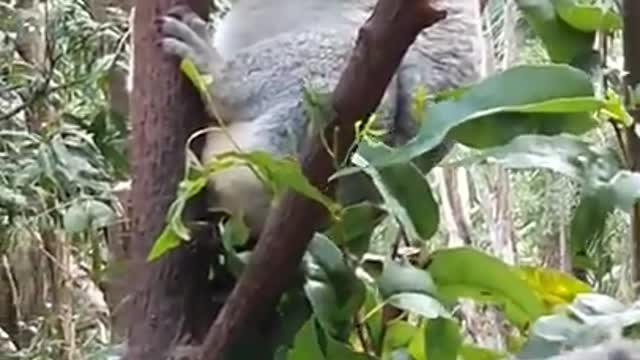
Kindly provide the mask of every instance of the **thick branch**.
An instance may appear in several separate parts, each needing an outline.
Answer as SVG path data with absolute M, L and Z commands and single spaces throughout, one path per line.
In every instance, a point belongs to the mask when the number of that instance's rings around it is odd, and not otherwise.
M 242 331 L 248 320 L 265 314 L 286 289 L 300 262 L 310 240 L 323 219 L 327 216 L 325 209 L 318 203 L 289 190 L 278 206 L 271 212 L 264 230 L 251 258 L 239 281 L 209 332 L 201 348 L 199 359 L 223 359 L 223 353 Z M 336 116 L 328 127 L 325 134 L 327 139 L 337 139 L 338 144 L 330 144 L 332 148 L 338 149 L 339 161 L 346 156 L 347 150 L 354 139 L 354 125 L 356 121 L 365 118 L 376 109 L 391 79 L 407 50 L 421 30 L 444 18 L 446 13 L 432 8 L 427 0 L 379 0 L 372 15 L 360 30 L 356 46 L 345 70 L 334 92 L 334 105 Z M 302 170 L 314 186 L 333 194 L 328 179 L 336 170 L 334 166 L 335 162 L 317 137 L 306 146 L 302 156 Z

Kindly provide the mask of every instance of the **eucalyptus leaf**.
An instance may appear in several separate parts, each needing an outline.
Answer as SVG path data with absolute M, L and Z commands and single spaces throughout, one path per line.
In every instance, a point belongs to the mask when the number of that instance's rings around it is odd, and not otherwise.
M 426 269 L 430 274 L 438 288 L 438 293 L 443 297 L 451 301 L 461 298 L 469 298 L 483 302 L 489 302 L 501 305 L 508 319 L 515 325 L 522 329 L 544 314 L 544 305 L 538 296 L 519 275 L 513 268 L 494 257 L 472 248 L 466 247 L 453 248 L 438 250 L 432 254 L 428 261 Z
M 588 53 L 592 48 L 595 37 L 595 32 L 585 32 L 566 22 L 560 15 L 557 9 L 562 6 L 565 10 L 560 12 L 566 14 L 570 14 L 571 8 L 575 8 L 573 1 L 560 3 L 560 1 L 552 0 L 516 0 L 515 2 L 529 24 L 544 44 L 550 58 L 556 62 L 568 63 L 573 61 L 579 56 Z M 571 19 L 570 15 L 564 17 Z M 577 25 L 575 20 L 573 25 Z
M 564 133 L 581 134 L 597 125 L 590 112 L 606 106 L 606 102 L 595 99 L 593 86 L 589 77 L 586 73 L 566 65 L 554 65 L 526 65 L 515 67 L 489 77 L 469 88 L 457 98 L 445 100 L 428 107 L 424 114 L 425 119 L 415 137 L 392 153 L 379 155 L 369 161 L 376 167 L 383 167 L 399 163 L 404 163 L 434 148 L 448 136 L 463 143 L 482 148 L 504 145 L 518 136 L 526 134 L 536 134 L 553 135 Z
M 304 262 L 307 275 L 307 279 L 304 288 L 317 319 L 331 336 L 340 339 L 345 339 L 352 328 L 352 319 L 365 301 L 365 286 L 346 263 L 343 254 L 335 244 L 324 235 L 316 234 L 309 245 L 307 254 Z
M 418 237 L 425 240 L 434 235 L 438 228 L 439 220 L 439 208 L 434 198 L 429 184 L 426 178 L 412 162 L 397 164 L 379 169 L 369 166 L 370 160 L 391 153 L 389 148 L 381 144 L 372 145 L 367 143 L 360 144 L 358 153 L 353 156 L 353 162 L 372 178 L 373 182 L 383 198 L 388 211 L 396 217 L 412 238 Z

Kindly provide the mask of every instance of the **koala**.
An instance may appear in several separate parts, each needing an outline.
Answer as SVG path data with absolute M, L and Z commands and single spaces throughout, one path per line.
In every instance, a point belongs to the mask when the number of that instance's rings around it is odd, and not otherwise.
M 369 16 L 375 4 L 375 0 L 237 0 L 211 35 L 207 22 L 184 6 L 177 7 L 158 20 L 162 36 L 159 44 L 167 55 L 190 59 L 202 74 L 209 75 L 213 80 L 208 90 L 216 119 L 224 125 L 225 131 L 217 130 L 208 133 L 202 156 L 204 161 L 227 151 L 265 151 L 277 157 L 298 155 L 309 133 L 303 98 L 305 87 L 329 91 L 335 87 L 351 53 L 359 29 Z M 376 112 L 376 125 L 386 131 L 384 141 L 391 145 L 403 144 L 417 134 L 417 122 L 412 116 L 411 107 L 416 90 L 422 87 L 430 94 L 472 83 L 479 79 L 483 60 L 479 0 L 433 0 L 434 7 L 448 11 L 446 19 L 423 31 L 409 50 L 395 74 Z M 209 182 L 211 206 L 242 214 L 253 236 L 259 236 L 272 204 L 272 196 L 248 167 L 237 167 L 214 173 Z M 351 203 L 371 197 L 360 185 L 364 175 L 343 178 L 338 182 L 337 197 Z M 451 144 L 444 144 L 424 156 L 438 161 L 448 152 Z

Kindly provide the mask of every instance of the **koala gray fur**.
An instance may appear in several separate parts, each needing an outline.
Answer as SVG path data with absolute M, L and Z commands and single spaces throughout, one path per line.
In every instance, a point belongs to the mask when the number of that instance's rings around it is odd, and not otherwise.
M 202 73 L 212 75 L 213 81 L 209 91 L 218 119 L 224 123 L 227 131 L 213 131 L 208 134 L 203 159 L 208 159 L 223 152 L 235 150 L 234 142 L 244 151 L 258 150 L 267 151 L 277 156 L 297 155 L 307 135 L 307 123 L 302 101 L 304 84 L 328 92 L 335 87 L 350 55 L 360 26 L 365 22 L 375 4 L 375 0 L 238 0 L 221 22 L 213 38 L 208 34 L 206 23 L 191 11 L 183 7 L 175 8 L 169 15 L 162 18 L 161 30 L 163 34 L 161 45 L 166 53 L 190 59 Z M 431 94 L 464 85 L 479 80 L 482 58 L 479 0 L 432 0 L 434 7 L 447 10 L 447 18 L 422 32 L 403 60 L 378 109 L 378 125 L 388 131 L 387 142 L 391 144 L 403 143 L 415 135 L 416 125 L 410 109 L 415 91 L 422 86 Z M 271 198 L 257 178 L 247 169 L 238 167 L 213 174 L 210 184 L 214 205 L 243 215 L 254 236 L 259 234 L 270 208 Z M 443 154 L 448 151 L 448 146 L 436 150 Z

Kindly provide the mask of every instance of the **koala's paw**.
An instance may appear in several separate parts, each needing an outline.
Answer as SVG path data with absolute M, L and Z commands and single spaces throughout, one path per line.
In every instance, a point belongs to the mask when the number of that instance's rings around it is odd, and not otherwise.
M 214 47 L 206 22 L 190 9 L 185 6 L 176 6 L 170 10 L 166 16 L 161 17 L 156 20 L 161 36 L 159 44 L 165 53 L 177 56 L 182 59 L 186 58 L 192 61 L 199 71 L 205 74 L 214 74 L 216 70 L 222 63 L 222 59 Z

